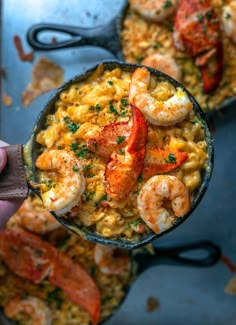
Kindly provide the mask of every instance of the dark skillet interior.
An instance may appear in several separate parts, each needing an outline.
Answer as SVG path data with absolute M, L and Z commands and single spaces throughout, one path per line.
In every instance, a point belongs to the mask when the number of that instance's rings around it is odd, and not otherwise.
M 180 225 L 190 216 L 197 206 L 202 198 L 208 186 L 212 173 L 214 157 L 213 144 L 213 140 L 207 122 L 206 117 L 199 105 L 193 97 L 180 83 L 163 73 L 157 70 L 151 68 L 147 68 L 151 73 L 153 75 L 167 80 L 176 87 L 180 87 L 185 90 L 193 104 L 195 113 L 201 121 L 205 130 L 205 136 L 207 144 L 208 164 L 208 168 L 202 172 L 202 181 L 201 185 L 195 193 L 191 209 L 183 218 L 178 218 L 172 227 L 160 234 L 156 234 L 151 231 L 143 236 L 138 240 L 129 240 L 116 238 L 108 239 L 99 235 L 93 231 L 66 218 L 57 216 L 55 212 L 51 212 L 59 222 L 68 229 L 88 240 L 106 245 L 110 245 L 117 246 L 128 249 L 136 248 L 145 245 L 154 239 L 162 236 L 173 230 Z M 80 82 L 85 80 L 94 73 L 100 63 L 99 63 L 82 74 L 75 77 L 64 84 L 54 92 L 39 115 L 34 127 L 31 138 L 26 146 L 29 159 L 27 160 L 26 169 L 28 172 L 28 177 L 32 182 L 37 183 L 34 163 L 39 153 L 40 146 L 36 141 L 36 136 L 45 126 L 46 118 L 48 114 L 53 114 L 55 102 L 57 101 L 61 92 L 67 90 L 74 82 Z M 141 65 L 135 64 L 130 64 L 114 60 L 110 60 L 108 61 L 102 61 L 105 70 L 111 70 L 118 67 L 125 71 L 131 72 Z

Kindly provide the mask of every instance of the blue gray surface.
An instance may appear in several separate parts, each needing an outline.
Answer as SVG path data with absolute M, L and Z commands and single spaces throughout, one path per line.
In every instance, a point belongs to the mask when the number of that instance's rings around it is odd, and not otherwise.
M 158 266 L 148 270 L 138 278 L 124 303 L 118 312 L 106 325 L 112 325 L 121 324 L 125 325 L 184 324 L 211 324 L 218 325 L 223 324 L 230 325 L 236 324 L 236 296 L 229 296 L 224 293 L 224 287 L 232 275 L 224 265 L 220 263 L 208 269 L 187 268 L 174 266 Z M 3 84 L 3 91 L 9 94 L 13 100 L 13 107 L 2 106 L 0 131 L 1 139 L 13 144 L 27 141 L 36 117 L 51 93 L 45 94 L 36 99 L 28 108 L 24 108 L 21 103 L 21 94 L 31 79 L 32 63 L 19 61 L 13 42 L 13 35 L 18 34 L 22 37 L 26 51 L 30 50 L 25 37 L 28 29 L 33 23 L 48 22 L 87 27 L 96 26 L 109 21 L 117 13 L 123 4 L 123 0 L 73 0 L 67 1 L 49 0 L 4 0 L 3 5 L 3 42 L 2 65 L 6 70 L 7 76 Z M 221 246 L 224 254 L 236 262 L 236 238 L 235 234 L 236 222 L 235 204 L 236 190 L 236 175 L 235 171 L 236 151 L 236 104 L 232 104 L 224 114 L 216 114 L 214 118 L 216 129 L 214 134 L 215 140 L 215 166 L 209 188 L 200 204 L 189 219 L 177 229 L 155 242 L 155 246 L 169 245 L 202 239 L 210 239 Z M 65 70 L 65 81 L 103 59 L 114 58 L 111 54 L 104 50 L 91 47 L 84 47 L 48 52 L 36 52 L 35 59 L 45 56 L 61 65 Z M 155 296 L 160 302 L 160 307 L 152 313 L 146 313 L 146 301 L 149 296 Z

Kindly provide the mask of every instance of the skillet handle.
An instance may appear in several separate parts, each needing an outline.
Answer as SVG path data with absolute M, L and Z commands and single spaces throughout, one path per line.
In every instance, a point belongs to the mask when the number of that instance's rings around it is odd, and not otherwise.
M 56 24 L 44 23 L 37 24 L 33 25 L 28 29 L 27 34 L 27 39 L 30 46 L 37 50 L 43 50 L 48 51 L 52 50 L 69 48 L 73 47 L 86 45 L 91 46 L 96 46 L 104 48 L 111 52 L 115 57 L 121 60 L 123 59 L 119 34 L 119 31 L 117 23 L 117 17 L 113 18 L 115 19 L 110 20 L 107 24 L 93 28 L 88 28 L 69 26 Z M 61 33 L 69 35 L 70 37 L 68 40 L 60 41 L 53 43 L 47 43 L 40 40 L 40 35 L 48 31 Z
M 81 45 L 87 45 L 93 41 L 93 37 L 87 38 L 83 37 L 79 32 L 83 30 L 76 27 L 56 24 L 44 23 L 36 24 L 30 27 L 27 33 L 27 39 L 29 43 L 34 49 L 41 50 L 51 50 L 67 48 L 73 47 Z M 49 31 L 54 32 L 60 32 L 64 34 L 71 36 L 69 40 L 61 41 L 53 43 L 47 43 L 39 40 L 39 35 Z
M 3 170 L 0 174 L 0 200 L 25 199 L 28 195 L 28 190 L 29 190 L 26 177 L 22 152 L 23 148 L 21 144 L 14 145 L 8 146 L 3 147 L 7 154 L 7 164 Z
M 215 264 L 219 261 L 221 254 L 221 250 L 217 245 L 210 241 L 205 240 L 177 246 L 165 248 L 155 248 L 155 254 L 151 256 L 147 254 L 140 254 L 135 257 L 135 259 L 138 263 L 139 267 L 139 271 L 141 272 L 150 267 L 162 264 L 169 265 L 174 265 L 196 267 L 209 267 Z M 195 254 L 198 253 L 198 256 Z

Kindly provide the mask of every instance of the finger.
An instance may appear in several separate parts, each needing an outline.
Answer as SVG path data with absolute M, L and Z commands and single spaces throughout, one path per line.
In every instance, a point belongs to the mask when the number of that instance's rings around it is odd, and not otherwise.
M 0 149 L 0 173 L 1 173 L 5 166 L 7 161 L 7 155 L 5 150 L 1 148 Z
M 1 140 L 0 141 L 0 147 L 8 146 L 9 144 Z
M 10 201 L 0 200 L 0 229 L 4 227 L 8 221 L 11 216 L 18 210 L 21 205 L 22 205 L 23 201 L 22 199 L 17 199 L 19 200 Z

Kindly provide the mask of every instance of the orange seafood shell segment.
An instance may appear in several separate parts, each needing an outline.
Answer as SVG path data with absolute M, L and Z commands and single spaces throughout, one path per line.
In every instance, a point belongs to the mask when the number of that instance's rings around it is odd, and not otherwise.
M 54 266 L 52 271 L 49 276 L 50 282 L 59 287 L 69 296 L 71 300 L 85 308 L 91 316 L 93 324 L 94 325 L 98 324 L 100 313 L 100 293 L 95 283 L 88 273 L 77 263 L 74 262 L 71 258 L 60 252 L 59 251 L 54 260 Z
M 106 191 L 110 197 L 116 200 L 122 199 L 131 191 L 141 172 L 143 165 L 145 155 L 147 139 L 147 126 L 146 121 L 143 115 L 139 109 L 132 105 L 133 115 L 133 120 L 132 129 L 130 135 L 128 139 L 127 145 L 124 150 L 125 151 L 125 155 L 120 155 L 115 152 L 111 155 L 110 161 L 108 163 L 106 167 L 105 174 L 106 183 L 107 183 Z
M 50 272 L 52 268 L 52 261 L 56 254 L 56 250 L 54 247 L 37 236 L 25 231 L 18 229 L 12 230 L 5 230 L 1 232 L 0 237 L 0 254 L 5 262 L 12 271 L 16 274 L 21 277 L 29 280 L 35 283 L 40 283 Z

